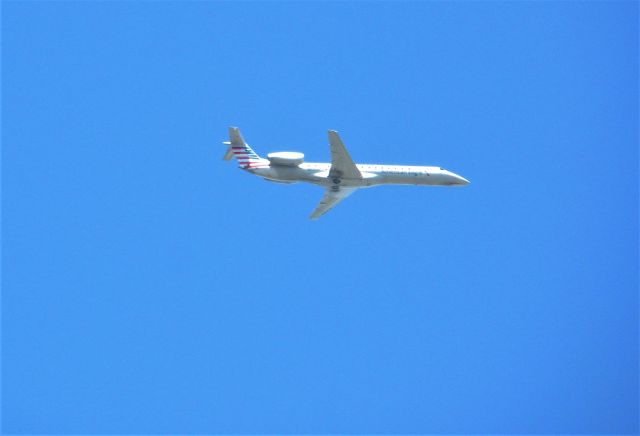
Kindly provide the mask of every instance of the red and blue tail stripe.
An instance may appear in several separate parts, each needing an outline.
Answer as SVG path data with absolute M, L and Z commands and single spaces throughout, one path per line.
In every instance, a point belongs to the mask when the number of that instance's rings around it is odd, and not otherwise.
M 257 153 L 254 152 L 244 140 L 238 128 L 230 127 L 229 129 L 230 143 L 230 150 L 237 160 L 241 168 L 245 169 L 254 168 L 264 168 L 269 166 L 269 161 L 260 157 Z

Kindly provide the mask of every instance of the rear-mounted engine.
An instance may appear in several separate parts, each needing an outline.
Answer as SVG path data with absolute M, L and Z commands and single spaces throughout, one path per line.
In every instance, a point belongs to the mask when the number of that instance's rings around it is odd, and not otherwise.
M 270 153 L 267 156 L 270 162 L 275 165 L 292 166 L 298 166 L 304 162 L 304 154 L 297 152 L 276 152 Z

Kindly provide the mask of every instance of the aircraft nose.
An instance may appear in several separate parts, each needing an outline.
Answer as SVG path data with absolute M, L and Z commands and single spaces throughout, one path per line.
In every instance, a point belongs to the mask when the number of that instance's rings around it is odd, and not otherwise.
M 449 176 L 453 179 L 452 183 L 456 185 L 468 185 L 470 182 L 465 178 L 457 174 L 450 172 L 449 171 Z
M 458 184 L 463 185 L 468 185 L 470 182 L 466 179 L 464 177 L 456 175 Z

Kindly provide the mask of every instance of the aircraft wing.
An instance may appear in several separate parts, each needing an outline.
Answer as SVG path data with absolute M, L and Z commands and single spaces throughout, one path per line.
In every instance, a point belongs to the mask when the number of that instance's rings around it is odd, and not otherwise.
M 329 174 L 329 177 L 334 178 L 361 179 L 362 175 L 350 156 L 345 147 L 337 132 L 330 129 L 328 132 L 331 156 L 331 166 Z
M 358 189 L 357 187 L 340 187 L 338 191 L 331 188 L 327 188 L 322 199 L 317 207 L 310 216 L 311 219 L 316 219 L 323 215 L 334 207 L 340 202 L 346 198 Z

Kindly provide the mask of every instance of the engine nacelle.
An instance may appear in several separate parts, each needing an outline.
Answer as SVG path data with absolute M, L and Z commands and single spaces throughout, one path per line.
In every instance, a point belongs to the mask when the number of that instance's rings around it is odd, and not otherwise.
M 297 152 L 276 152 L 270 153 L 267 156 L 270 162 L 275 165 L 292 166 L 298 166 L 304 162 L 304 154 Z

